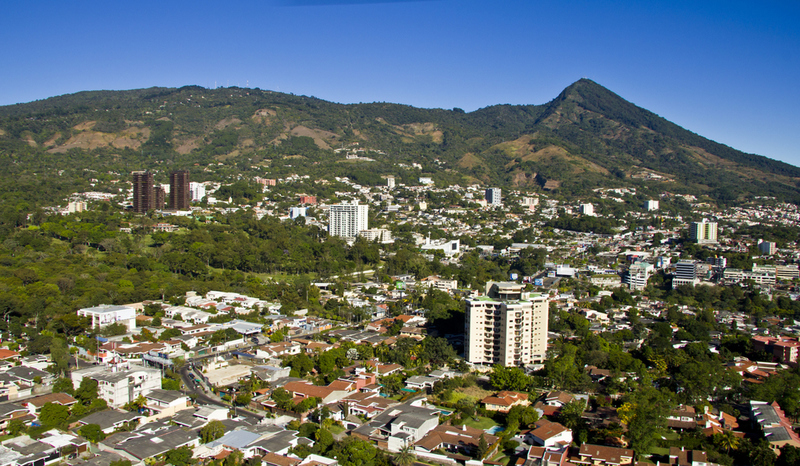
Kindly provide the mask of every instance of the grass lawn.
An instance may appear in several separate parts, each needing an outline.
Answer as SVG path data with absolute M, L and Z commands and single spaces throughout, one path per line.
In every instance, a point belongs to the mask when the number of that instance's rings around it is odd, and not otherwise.
M 472 418 L 467 419 L 465 422 L 466 425 L 483 430 L 486 430 L 494 426 L 498 425 L 496 422 L 489 418 L 480 416 L 478 421 L 476 421 Z
M 663 437 L 663 441 L 664 440 L 672 441 L 681 439 L 680 438 L 680 436 L 677 432 L 669 430 L 671 431 L 665 432 L 660 434 L 660 437 Z
M 665 456 L 669 455 L 669 450 L 668 448 L 656 447 L 651 447 L 649 453 L 652 455 L 658 455 Z
M 329 429 L 332 434 L 339 434 L 345 431 L 346 429 L 342 426 L 335 424 L 334 424 Z

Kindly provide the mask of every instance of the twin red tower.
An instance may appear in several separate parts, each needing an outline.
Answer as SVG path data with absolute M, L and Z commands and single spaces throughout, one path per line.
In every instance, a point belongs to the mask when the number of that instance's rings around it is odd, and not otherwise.
M 133 211 L 137 213 L 145 213 L 149 210 L 163 209 L 166 199 L 165 193 L 163 188 L 159 186 L 155 186 L 153 173 L 145 171 L 132 172 L 133 192 Z M 169 205 L 169 210 L 188 210 L 191 202 L 190 183 L 189 172 L 184 170 L 170 172 L 170 182 Z

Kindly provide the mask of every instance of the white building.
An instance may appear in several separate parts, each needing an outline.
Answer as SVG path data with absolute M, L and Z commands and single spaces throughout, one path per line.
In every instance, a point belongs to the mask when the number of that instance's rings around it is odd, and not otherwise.
M 521 201 L 520 200 L 520 205 L 530 210 L 534 210 L 535 208 L 539 203 L 539 198 L 537 197 L 523 197 Z
M 387 186 L 389 189 L 393 189 L 395 186 L 395 180 L 394 176 L 387 176 L 386 178 L 387 182 Z
M 125 324 L 129 332 L 136 328 L 135 322 L 136 312 L 134 308 L 128 306 L 112 305 L 100 305 L 95 307 L 81 309 L 77 311 L 77 316 L 87 317 L 91 317 L 92 321 L 92 327 L 97 328 L 104 327 L 111 324 L 120 323 Z
M 625 275 L 625 283 L 628 284 L 631 290 L 642 290 L 647 286 L 647 282 L 654 269 L 654 265 L 646 262 L 636 262 L 630 266 L 628 271 Z
M 710 222 L 706 219 L 704 219 L 700 222 L 693 222 L 690 227 L 690 239 L 697 242 L 699 244 L 712 244 L 717 243 L 718 227 L 717 222 Z
M 504 366 L 522 366 L 546 360 L 549 308 L 549 302 L 545 295 L 524 292 L 524 285 L 513 282 L 488 282 L 487 287 L 487 296 L 468 299 L 465 319 L 465 358 L 468 362 L 478 364 L 500 364 Z
M 357 200 L 352 202 L 335 205 L 330 205 L 329 218 L 329 235 L 349 238 L 355 238 L 360 231 L 364 230 L 368 230 L 368 205 L 360 205 Z
M 67 212 L 70 213 L 82 212 L 86 210 L 88 204 L 84 201 L 70 201 L 68 204 L 67 208 Z
M 307 213 L 307 208 L 305 207 L 291 207 L 289 210 L 289 215 L 290 219 L 295 219 L 299 217 L 306 217 Z
M 97 381 L 99 397 L 107 402 L 109 407 L 116 408 L 123 406 L 139 397 L 147 394 L 152 390 L 161 389 L 161 373 L 159 369 L 146 368 L 142 366 L 134 366 L 130 369 L 113 372 L 107 367 L 95 366 L 89 368 L 73 371 L 71 375 L 74 386 L 78 387 L 85 377 Z
M 393 243 L 394 241 L 390 231 L 387 229 L 380 229 L 376 228 L 374 229 L 362 230 L 358 232 L 358 235 L 365 238 L 368 242 L 377 241 L 380 243 L 385 244 Z
M 649 200 L 645 201 L 644 206 L 645 210 L 650 211 L 654 211 L 659 209 L 659 201 L 657 200 Z
M 593 205 L 589 203 L 585 204 L 580 204 L 579 208 L 579 212 L 584 215 L 590 216 L 594 216 L 595 214 Z
M 431 240 L 427 237 L 425 243 L 421 245 L 421 249 L 425 251 L 442 250 L 447 256 L 451 256 L 459 254 L 460 249 L 460 240 Z
M 190 182 L 190 195 L 192 201 L 201 201 L 206 195 L 206 186 L 202 183 L 194 182 Z
M 762 241 L 758 243 L 758 248 L 761 254 L 768 255 L 774 255 L 777 251 L 777 246 L 775 242 Z
M 485 199 L 489 206 L 502 206 L 501 192 L 501 188 L 489 188 L 485 190 Z

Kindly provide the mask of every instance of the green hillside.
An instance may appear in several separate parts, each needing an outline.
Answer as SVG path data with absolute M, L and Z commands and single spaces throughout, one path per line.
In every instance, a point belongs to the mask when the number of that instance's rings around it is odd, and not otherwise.
M 627 101 L 592 81 L 583 79 L 571 85 L 552 101 L 543 105 L 496 105 L 468 113 L 459 110 L 423 109 L 397 104 L 380 103 L 341 105 L 315 98 L 254 89 L 189 87 L 85 92 L 0 108 L 1 201 L 29 206 L 57 202 L 71 191 L 84 189 L 135 169 L 151 169 L 163 175 L 173 168 L 189 168 L 195 181 L 234 174 L 279 176 L 292 173 L 307 174 L 317 177 L 348 176 L 366 185 L 381 183 L 381 175 L 391 174 L 413 185 L 419 176 L 432 176 L 439 185 L 475 182 L 530 190 L 551 189 L 565 196 L 579 196 L 596 187 L 634 185 L 646 192 L 676 191 L 704 195 L 723 203 L 759 194 L 800 202 L 800 168 L 759 156 L 744 153 L 701 137 Z M 373 161 L 345 159 L 344 147 Z M 211 164 L 226 169 L 205 170 Z M 414 162 L 423 168 L 410 168 Z

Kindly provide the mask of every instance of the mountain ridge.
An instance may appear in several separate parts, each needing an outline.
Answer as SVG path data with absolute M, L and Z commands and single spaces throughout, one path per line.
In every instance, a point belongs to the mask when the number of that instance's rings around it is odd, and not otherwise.
M 255 89 L 231 88 L 206 89 L 195 85 L 178 88 L 157 87 L 124 91 L 86 91 L 23 104 L 0 107 L 0 153 L 46 166 L 51 155 L 71 153 L 74 158 L 92 160 L 107 169 L 136 168 L 234 162 L 242 166 L 268 165 L 278 173 L 286 166 L 331 174 L 355 171 L 365 180 L 396 171 L 397 164 L 421 163 L 421 173 L 432 174 L 444 183 L 480 183 L 539 189 L 554 181 L 565 194 L 581 195 L 592 188 L 633 183 L 645 172 L 662 173 L 665 180 L 657 190 L 686 190 L 708 195 L 718 202 L 730 202 L 747 195 L 771 195 L 794 200 L 800 199 L 800 168 L 756 154 L 747 154 L 694 133 L 628 101 L 591 80 L 581 79 L 570 85 L 549 102 L 539 105 L 492 105 L 468 113 L 457 109 L 424 109 L 402 104 L 382 103 L 337 104 L 317 98 Z M 333 149 L 356 148 L 380 152 L 369 171 L 350 163 L 346 168 Z M 293 157 L 298 161 L 288 164 L 284 157 Z

